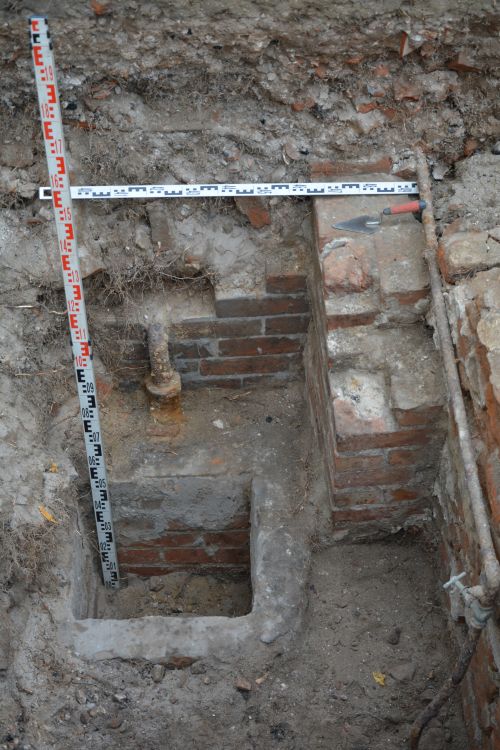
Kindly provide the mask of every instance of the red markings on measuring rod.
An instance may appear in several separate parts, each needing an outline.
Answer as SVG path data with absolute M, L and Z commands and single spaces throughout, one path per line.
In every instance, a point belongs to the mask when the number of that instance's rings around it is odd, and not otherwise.
M 115 589 L 119 587 L 119 574 L 111 512 L 92 358 L 92 348 L 89 336 L 74 224 L 67 161 L 64 144 L 60 103 L 57 87 L 51 41 L 46 18 L 33 16 L 30 20 L 30 37 L 42 126 L 59 249 L 61 260 L 74 362 L 90 479 L 104 583 L 106 587 Z

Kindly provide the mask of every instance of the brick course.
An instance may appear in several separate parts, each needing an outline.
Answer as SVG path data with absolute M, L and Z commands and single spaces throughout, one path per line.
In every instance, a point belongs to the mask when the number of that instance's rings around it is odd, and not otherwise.
M 279 272 L 267 271 L 265 282 L 266 292 L 258 297 L 225 298 L 217 291 L 213 317 L 177 321 L 169 327 L 170 351 L 173 365 L 181 375 L 184 387 L 198 388 L 203 386 L 237 388 L 261 383 L 273 384 L 300 377 L 303 347 L 309 319 L 309 304 L 306 292 L 306 276 L 298 272 Z M 105 333 L 106 346 L 101 349 L 99 334 L 95 338 L 95 347 L 122 388 L 127 388 L 142 382 L 149 369 L 146 328 L 139 325 L 120 324 L 118 317 L 109 321 Z

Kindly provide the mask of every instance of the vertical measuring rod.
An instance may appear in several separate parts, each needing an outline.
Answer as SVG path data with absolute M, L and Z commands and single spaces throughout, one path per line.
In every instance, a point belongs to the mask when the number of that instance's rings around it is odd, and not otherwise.
M 92 357 L 92 350 L 89 335 L 74 223 L 68 169 L 68 163 L 64 143 L 60 102 L 57 86 L 51 40 L 46 17 L 31 17 L 30 22 L 30 37 L 43 134 L 60 255 L 61 259 L 70 330 L 71 340 L 83 428 L 104 584 L 108 588 L 119 589 L 119 573 L 111 511 Z

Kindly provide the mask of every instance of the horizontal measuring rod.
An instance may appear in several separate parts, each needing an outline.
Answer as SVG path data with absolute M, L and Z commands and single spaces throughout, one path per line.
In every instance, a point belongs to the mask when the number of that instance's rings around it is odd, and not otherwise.
M 74 364 L 90 481 L 104 585 L 108 588 L 119 589 L 119 573 L 109 493 L 92 358 L 92 350 L 88 327 L 76 238 L 76 232 L 71 199 L 68 164 L 64 142 L 61 110 L 51 43 L 47 22 L 44 17 L 31 17 L 30 22 L 30 38 L 45 149 L 57 235 L 57 245 L 61 260 Z
M 346 182 L 314 183 L 256 183 L 240 184 L 130 185 L 88 186 L 71 186 L 71 195 L 72 199 L 120 199 L 143 198 L 207 198 L 214 197 L 221 198 L 259 196 L 279 196 L 284 197 L 301 196 L 310 197 L 314 196 L 404 194 L 419 194 L 417 182 Z M 52 188 L 43 186 L 39 191 L 39 198 L 49 200 L 52 195 Z

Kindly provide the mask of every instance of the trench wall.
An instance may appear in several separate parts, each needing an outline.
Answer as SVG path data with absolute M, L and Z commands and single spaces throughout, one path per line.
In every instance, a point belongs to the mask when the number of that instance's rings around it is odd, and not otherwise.
M 492 533 L 498 551 L 500 547 L 500 270 L 500 245 L 492 238 L 498 228 L 490 232 L 447 232 L 441 243 L 439 253 L 442 273 L 448 284 L 449 315 L 470 424 L 475 446 L 481 483 L 489 509 Z M 453 574 L 465 571 L 467 584 L 473 585 L 479 582 L 481 558 L 462 470 L 456 425 L 450 420 L 447 443 L 436 488 L 435 514 L 441 537 L 442 580 L 446 580 Z M 481 638 L 478 649 L 462 687 L 464 711 L 472 750 L 497 750 L 500 746 L 500 611 L 498 606 Z M 453 595 L 447 599 L 453 635 L 460 640 L 463 609 L 459 596 Z

